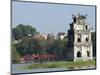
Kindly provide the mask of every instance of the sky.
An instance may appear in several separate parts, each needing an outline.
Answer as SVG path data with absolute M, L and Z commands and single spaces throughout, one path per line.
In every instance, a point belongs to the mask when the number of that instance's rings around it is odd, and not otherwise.
M 63 32 L 67 33 L 67 32 L 69 28 L 69 24 L 72 23 L 73 19 L 72 18 L 72 14 L 78 15 L 76 14 L 81 13 L 79 14 L 83 15 L 87 14 L 87 18 L 86 20 L 89 25 L 89 26 L 93 28 L 94 31 L 95 29 L 95 6 L 84 6 L 76 5 L 60 4 L 52 4 L 42 3 L 26 2 L 21 2 L 13 1 L 12 4 L 12 27 L 16 27 L 18 24 L 31 25 L 33 27 L 35 27 L 38 32 L 48 34 L 48 33 L 57 34 L 59 32 Z

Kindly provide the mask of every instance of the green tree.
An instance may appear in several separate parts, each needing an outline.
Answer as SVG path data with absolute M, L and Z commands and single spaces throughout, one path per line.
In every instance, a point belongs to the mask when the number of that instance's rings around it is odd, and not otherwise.
M 21 55 L 33 54 L 35 51 L 35 44 L 32 40 L 31 38 L 27 38 L 26 40 L 26 38 L 22 38 L 22 41 L 20 43 L 16 44 L 16 47 L 18 51 Z
M 45 41 L 45 38 L 42 36 L 40 36 L 36 38 L 33 38 L 33 42 L 35 45 L 35 51 L 36 49 L 35 53 L 38 54 L 46 54 L 47 52 L 47 47 L 48 43 L 46 39 Z
M 96 32 L 91 32 L 91 36 L 93 47 L 93 55 L 95 58 L 96 54 Z
M 29 25 L 27 25 L 19 24 L 18 26 L 12 29 L 13 34 L 12 32 L 14 38 L 18 40 L 23 38 L 24 37 L 28 37 L 32 35 L 36 32 L 36 29 Z
M 60 40 L 58 39 L 53 42 L 55 43 L 52 43 L 49 47 L 49 52 L 47 53 L 53 53 L 58 55 L 65 56 L 66 50 L 66 48 L 67 40 Z
M 15 45 L 13 45 L 11 46 L 12 50 L 11 48 L 12 56 L 12 62 L 15 63 L 19 63 L 20 61 L 20 55 L 16 49 Z

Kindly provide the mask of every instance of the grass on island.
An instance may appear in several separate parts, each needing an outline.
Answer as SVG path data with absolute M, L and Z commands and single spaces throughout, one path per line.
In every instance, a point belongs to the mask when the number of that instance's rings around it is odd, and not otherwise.
M 91 60 L 89 61 L 79 61 L 75 62 L 69 61 L 71 62 L 65 61 L 60 61 L 48 63 L 42 64 L 44 63 L 38 64 L 34 64 L 20 68 L 23 69 L 34 69 L 47 68 L 63 68 L 76 67 L 89 66 L 95 66 L 95 60 Z

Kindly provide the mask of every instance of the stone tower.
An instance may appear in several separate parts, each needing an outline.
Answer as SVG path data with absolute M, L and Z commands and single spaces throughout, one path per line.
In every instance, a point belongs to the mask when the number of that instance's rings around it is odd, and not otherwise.
M 92 54 L 93 54 L 92 51 L 92 47 L 91 34 L 90 29 L 88 25 L 85 20 L 87 17 L 87 15 L 83 15 L 77 14 L 79 15 L 72 15 L 73 21 L 70 25 L 70 29 L 68 31 L 68 42 L 67 49 L 68 47 L 67 52 L 67 59 L 73 61 L 79 61 L 80 60 L 85 61 L 93 59 Z

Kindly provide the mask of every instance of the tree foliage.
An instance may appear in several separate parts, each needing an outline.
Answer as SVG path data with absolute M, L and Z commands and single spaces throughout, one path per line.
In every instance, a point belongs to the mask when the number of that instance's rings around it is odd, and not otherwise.
M 18 26 L 12 29 L 13 34 L 12 32 L 14 38 L 18 40 L 24 38 L 22 37 L 27 37 L 33 35 L 36 31 L 36 29 L 28 25 L 19 24 Z
M 37 36 L 33 37 L 35 38 L 31 37 L 35 35 L 32 34 L 36 33 L 36 29 L 28 25 L 19 24 L 18 26 L 12 29 L 13 35 L 13 36 L 15 39 L 16 40 L 21 40 L 21 42 L 17 42 L 19 43 L 15 44 L 15 47 L 17 51 L 21 56 L 29 54 L 51 54 L 64 55 L 66 48 L 65 50 L 67 42 L 66 42 L 65 38 L 64 40 L 61 40 L 55 39 L 53 35 L 52 34 L 48 34 L 47 39 L 46 41 L 44 38 L 45 37 L 39 36 L 41 37 Z M 30 33 L 32 35 L 30 38 Z
M 95 58 L 96 54 L 96 32 L 92 32 L 91 35 L 92 42 L 93 46 L 93 55 Z
M 65 40 L 57 40 L 59 39 L 55 40 L 53 44 L 51 44 L 51 46 L 49 48 L 49 53 L 52 53 L 58 55 L 65 56 L 66 50 L 67 41 Z
M 12 54 L 12 62 L 15 63 L 19 63 L 20 61 L 20 55 L 18 51 L 16 49 L 15 45 L 13 45 L 11 46 L 12 50 L 11 48 L 12 52 L 11 50 Z

